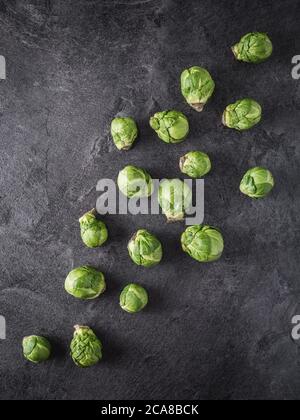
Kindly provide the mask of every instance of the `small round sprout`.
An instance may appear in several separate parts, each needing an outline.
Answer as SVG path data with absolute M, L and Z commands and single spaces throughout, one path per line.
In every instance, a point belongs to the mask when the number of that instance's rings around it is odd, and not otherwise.
M 183 251 L 190 255 L 194 259 L 202 263 L 211 262 L 218 260 L 221 256 L 223 252 L 224 248 L 224 243 L 222 235 L 218 229 L 209 226 L 201 225 L 195 225 L 187 228 L 183 234 L 182 233 L 181 242 Z
M 160 263 L 163 254 L 162 250 L 162 246 L 159 240 L 145 229 L 142 229 L 137 231 L 128 244 L 128 248 L 129 254 L 133 262 L 138 265 L 146 267 L 152 267 Z
M 270 193 L 273 188 L 275 184 L 273 176 L 271 172 L 267 169 L 259 167 L 255 167 L 247 171 L 242 180 L 240 186 L 240 191 L 244 194 L 252 198 L 258 199 L 266 197 Z
M 106 287 L 105 279 L 103 274 L 95 269 L 91 267 L 87 266 L 83 266 L 78 268 L 73 269 L 68 275 L 65 281 L 65 290 L 71 295 L 76 298 L 85 300 L 89 300 L 94 299 L 98 297 L 105 291 Z
M 247 130 L 251 128 L 260 122 L 262 117 L 262 109 L 259 103 L 251 99 L 247 98 L 245 99 L 239 100 L 233 104 L 228 105 L 225 110 L 223 116 L 223 124 L 228 127 L 241 131 Z
M 92 248 L 98 247 L 102 245 L 107 241 L 108 237 L 108 233 L 106 225 L 101 221 L 97 217 L 96 211 L 93 209 L 85 214 L 79 219 L 81 235 L 82 240 L 87 247 Z
M 75 364 L 79 367 L 83 368 L 87 368 L 92 366 L 98 363 L 102 358 L 102 344 L 95 334 L 92 329 L 86 326 L 82 326 L 76 325 L 73 339 L 70 346 L 71 352 L 71 356 Z
M 249 33 L 242 37 L 239 43 L 238 43 L 231 48 L 237 60 L 249 63 L 260 63 L 268 59 L 272 54 L 273 50 L 273 46 L 271 41 L 269 37 L 265 33 L 253 32 L 254 33 Z
M 210 159 L 208 155 L 202 152 L 198 151 L 192 151 L 180 158 L 180 164 L 179 164 L 181 172 L 187 175 L 192 178 L 201 178 L 210 172 L 211 168 L 211 163 Z
M 157 134 L 160 139 L 167 143 L 180 143 L 185 140 L 189 132 L 189 123 L 187 117 L 182 113 L 178 111 L 173 110 L 169 111 L 165 111 L 156 113 L 150 120 L 150 126 L 155 130 Z
M 123 194 L 129 198 L 138 198 L 149 197 L 153 192 L 153 182 L 151 177 L 148 172 L 141 168 L 129 165 L 119 172 L 117 183 L 120 190 Z
M 119 150 L 129 150 L 133 145 L 138 135 L 138 129 L 136 124 L 134 120 L 130 117 L 119 117 L 112 120 L 111 126 L 111 133 L 114 142 L 116 146 Z
M 22 343 L 23 347 L 23 354 L 25 358 L 31 362 L 35 363 L 39 363 L 48 360 L 50 356 L 51 352 L 51 345 L 47 339 L 41 336 L 32 335 L 24 338 Z
M 133 283 L 126 286 L 121 293 L 120 298 L 120 305 L 123 310 L 129 313 L 135 313 L 140 311 L 147 305 L 148 301 L 148 293 L 143 287 L 138 284 Z
M 158 194 L 158 200 L 163 213 L 166 215 L 168 222 L 174 222 L 183 220 L 186 212 L 191 206 L 192 202 L 192 192 L 189 186 L 184 182 L 179 179 L 166 179 L 160 183 Z
M 202 111 L 205 105 L 212 95 L 215 88 L 215 84 L 210 74 L 207 70 L 200 67 L 195 66 L 190 68 L 183 71 L 181 75 L 181 90 L 182 94 L 185 98 L 188 104 L 198 112 Z

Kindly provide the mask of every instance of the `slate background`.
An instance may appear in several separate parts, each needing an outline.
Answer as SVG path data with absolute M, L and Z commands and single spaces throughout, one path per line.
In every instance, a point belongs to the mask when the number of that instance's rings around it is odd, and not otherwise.
M 291 78 L 291 57 L 300 53 L 299 38 L 300 3 L 295 0 L 260 1 L 160 0 L 137 1 L 49 0 L 45 1 L 1 0 L 0 5 L 0 53 L 7 58 L 7 81 L 0 81 L 0 312 L 7 320 L 7 340 L 0 342 L 0 399 L 298 399 L 300 388 L 300 349 L 290 338 L 292 316 L 300 312 L 299 261 L 299 134 L 300 82 Z M 141 164 L 155 177 L 179 177 L 178 158 L 187 150 L 200 148 L 211 155 L 214 170 L 206 180 L 206 223 L 219 226 L 225 235 L 226 249 L 221 262 L 202 266 L 182 253 L 178 239 L 185 225 L 166 225 L 163 216 L 109 216 L 105 218 L 110 230 L 110 240 L 103 249 L 86 250 L 80 240 L 77 219 L 94 205 L 97 198 L 95 183 L 103 177 L 114 178 L 125 164 Z M 199 115 L 188 107 L 181 96 L 178 82 L 182 68 L 199 64 L 209 69 L 217 84 L 215 95 L 203 113 Z M 98 301 L 78 302 L 63 291 L 64 278 L 70 269 L 81 264 L 91 264 L 105 272 L 109 289 Z M 93 327 L 104 342 L 104 361 L 91 370 L 78 370 L 67 355 L 74 323 L 84 323 Z M 148 117 L 156 111 L 172 107 L 185 112 L 191 122 L 191 133 L 186 143 L 171 147 L 159 141 L 148 126 Z M 136 267 L 128 259 L 126 244 L 132 232 L 142 226 L 160 236 L 165 249 L 164 262 L 157 269 L 149 270 Z M 264 120 L 260 126 L 244 134 L 224 129 L 219 120 L 227 103 L 245 96 L 252 96 L 264 105 Z M 268 31 L 275 45 L 274 57 L 262 65 L 252 66 L 234 61 L 229 47 L 245 33 L 253 30 Z M 273 194 L 264 201 L 251 201 L 239 193 L 239 181 L 245 171 L 252 165 L 266 165 L 274 174 L 277 184 Z M 109 136 L 110 121 L 118 113 L 132 115 L 138 122 L 141 134 L 135 148 L 127 153 L 117 152 Z M 55 352 L 52 361 L 35 367 L 23 360 L 20 344 L 23 335 L 43 334 L 53 341 Z M 132 317 L 119 309 L 118 300 L 120 289 L 130 281 L 138 281 L 149 289 L 151 303 L 143 313 Z

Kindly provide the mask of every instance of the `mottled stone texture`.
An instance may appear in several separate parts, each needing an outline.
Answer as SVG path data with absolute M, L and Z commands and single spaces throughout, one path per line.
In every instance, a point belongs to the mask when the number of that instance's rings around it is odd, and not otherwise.
M 300 81 L 291 79 L 291 57 L 300 53 L 299 32 L 300 4 L 294 0 L 261 1 L 161 0 L 98 0 L 1 0 L 0 5 L 0 53 L 7 58 L 7 81 L 0 81 L 0 236 L 0 313 L 6 317 L 8 338 L 0 343 L 0 399 L 257 399 L 300 398 L 299 352 L 290 337 L 291 317 L 300 311 L 299 262 L 299 135 Z M 191 149 L 200 149 L 212 155 L 213 171 L 206 179 L 206 222 L 220 227 L 225 235 L 226 250 L 222 261 L 209 265 L 201 265 L 181 252 L 178 240 L 185 225 L 167 225 L 163 216 L 109 216 L 105 218 L 110 230 L 110 241 L 100 250 L 87 250 L 80 241 L 77 218 L 94 206 L 97 198 L 95 183 L 102 177 L 114 178 L 125 164 L 141 164 L 156 177 L 179 177 L 178 158 Z M 215 95 L 203 113 L 197 114 L 185 104 L 179 89 L 179 78 L 182 68 L 199 64 L 209 69 L 216 82 Z M 63 281 L 69 270 L 81 264 L 91 264 L 106 272 L 108 290 L 100 299 L 88 303 L 76 301 L 64 292 Z M 75 323 L 85 323 L 94 328 L 104 342 L 104 360 L 98 367 L 83 371 L 74 366 L 67 353 Z M 149 115 L 169 107 L 184 111 L 190 119 L 191 135 L 182 145 L 170 146 L 159 141 L 148 125 Z M 145 227 L 159 236 L 165 248 L 165 259 L 159 267 L 149 270 L 134 266 L 127 255 L 126 244 L 133 231 Z M 251 131 L 242 134 L 223 128 L 219 119 L 226 104 L 248 95 L 263 103 L 264 121 Z M 253 30 L 267 31 L 274 42 L 274 55 L 267 63 L 253 66 L 235 62 L 229 47 L 243 34 Z M 253 201 L 239 194 L 239 181 L 245 171 L 252 165 L 266 165 L 274 174 L 277 184 L 273 194 L 264 201 Z M 109 136 L 110 121 L 117 114 L 129 114 L 136 118 L 142 134 L 134 149 L 126 153 L 118 153 Z M 54 343 L 55 357 L 45 365 L 34 366 L 23 360 L 20 345 L 22 337 L 31 333 L 44 334 Z M 119 310 L 118 299 L 120 288 L 135 280 L 148 287 L 151 303 L 143 313 L 133 316 Z

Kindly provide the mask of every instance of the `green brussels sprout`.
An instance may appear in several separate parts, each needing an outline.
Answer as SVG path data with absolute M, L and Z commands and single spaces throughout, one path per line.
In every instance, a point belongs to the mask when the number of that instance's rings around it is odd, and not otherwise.
M 260 63 L 268 59 L 272 54 L 273 50 L 273 46 L 271 41 L 269 37 L 265 33 L 253 32 L 254 33 L 249 33 L 242 37 L 239 43 L 238 43 L 231 48 L 237 60 L 249 63 Z
M 183 71 L 181 75 L 181 91 L 186 100 L 189 105 L 197 111 L 200 112 L 202 111 L 205 105 L 212 95 L 215 88 L 215 84 L 210 74 L 207 70 L 200 67 L 195 66 L 190 68 Z
M 189 123 L 187 117 L 182 113 L 178 111 L 173 110 L 169 111 L 165 111 L 156 113 L 150 120 L 150 126 L 155 130 L 157 134 L 160 139 L 167 143 L 181 143 L 187 136 L 189 132 Z
M 137 231 L 128 244 L 128 248 L 129 254 L 134 263 L 141 266 L 148 267 L 152 267 L 160 263 L 163 254 L 162 251 L 162 246 L 159 240 L 145 229 L 142 229 Z
M 190 207 L 192 203 L 192 192 L 189 186 L 184 182 L 179 179 L 167 179 L 160 183 L 158 194 L 158 200 L 163 212 L 166 216 L 168 221 L 171 222 L 180 221 L 184 219 L 185 213 Z
M 92 248 L 98 247 L 102 245 L 107 241 L 108 237 L 108 232 L 106 226 L 102 221 L 98 220 L 96 215 L 96 211 L 93 209 L 82 216 L 79 220 L 82 240 L 87 247 Z
M 147 305 L 148 301 L 148 293 L 143 287 L 138 284 L 133 283 L 126 286 L 121 293 L 120 298 L 120 305 L 122 309 L 129 313 L 135 313 L 140 311 Z
M 133 145 L 138 135 L 138 129 L 136 124 L 134 120 L 130 117 L 117 117 L 119 118 L 114 118 L 111 124 L 111 133 L 114 142 L 116 146 L 119 150 L 129 150 Z
M 23 347 L 23 354 L 25 358 L 31 362 L 35 363 L 39 363 L 48 360 L 50 356 L 51 352 L 51 345 L 46 338 L 39 336 L 33 335 L 24 338 L 22 343 Z
M 95 269 L 91 267 L 87 266 L 83 266 L 78 268 L 73 269 L 68 275 L 65 281 L 65 290 L 71 295 L 76 298 L 87 300 L 94 299 L 101 295 L 105 291 L 106 287 L 105 279 L 103 274 Z
M 92 329 L 86 326 L 82 326 L 76 325 L 73 339 L 70 346 L 71 352 L 71 356 L 75 364 L 79 367 L 83 368 L 87 368 L 92 366 L 98 363 L 102 358 L 102 344 L 101 342 L 92 330 Z
M 252 198 L 256 198 L 258 199 L 263 198 L 269 194 L 273 188 L 275 184 L 274 179 L 272 173 L 268 170 L 264 168 L 259 167 L 255 167 L 247 171 L 242 180 L 240 186 L 240 191 L 244 194 Z
M 241 131 L 247 130 L 251 128 L 260 122 L 262 117 L 262 109 L 260 105 L 255 101 L 251 99 L 247 98 L 245 99 L 239 100 L 233 104 L 228 105 L 225 110 L 223 116 L 223 124 L 228 127 Z
M 191 151 L 180 158 L 180 164 L 179 164 L 181 172 L 193 178 L 201 178 L 211 171 L 211 163 L 210 159 L 208 155 L 202 152 L 198 151 Z
M 151 177 L 148 172 L 141 168 L 129 165 L 119 172 L 117 183 L 120 190 L 123 194 L 129 198 L 136 198 L 149 197 L 153 192 L 153 182 Z
M 220 258 L 223 252 L 224 248 L 224 243 L 222 235 L 218 229 L 209 226 L 201 225 L 195 225 L 187 228 L 183 234 L 182 233 L 181 242 L 183 251 L 189 255 L 196 260 L 203 263 L 216 261 Z

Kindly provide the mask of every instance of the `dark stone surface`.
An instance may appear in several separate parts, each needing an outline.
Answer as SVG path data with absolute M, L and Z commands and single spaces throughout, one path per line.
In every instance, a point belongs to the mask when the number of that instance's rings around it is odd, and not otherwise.
M 6 57 L 8 79 L 0 83 L 0 121 L 1 127 L 0 192 L 0 314 L 6 316 L 8 338 L 0 343 L 0 399 L 246 399 L 300 398 L 299 349 L 290 338 L 291 317 L 299 311 L 299 134 L 300 82 L 291 78 L 291 58 L 298 53 L 300 5 L 296 0 L 259 1 L 163 0 L 125 1 L 49 0 L 45 1 L 1 0 L 0 5 L 0 53 Z M 94 206 L 97 198 L 95 183 L 103 177 L 116 178 L 119 169 L 128 163 L 144 165 L 155 177 L 179 176 L 178 159 L 184 152 L 199 148 L 211 155 L 215 170 L 206 180 L 206 223 L 221 227 L 227 242 L 223 260 L 210 265 L 200 265 L 181 252 L 178 239 L 185 225 L 167 225 L 163 216 L 109 216 L 105 218 L 110 230 L 110 240 L 103 249 L 86 250 L 80 240 L 77 218 Z M 188 107 L 181 96 L 178 80 L 182 69 L 191 65 L 202 65 L 210 70 L 217 84 L 215 95 L 203 113 L 199 115 Z M 104 270 L 109 290 L 99 299 L 88 303 L 75 301 L 64 292 L 63 281 L 70 268 L 83 264 L 91 264 Z M 68 348 L 75 322 L 91 325 L 103 340 L 105 356 L 100 366 L 87 370 L 76 369 L 68 355 Z M 185 112 L 191 121 L 191 134 L 185 144 L 169 147 L 158 140 L 148 126 L 148 118 L 153 112 L 171 107 Z M 148 228 L 160 237 L 166 250 L 163 265 L 151 270 L 135 267 L 128 258 L 126 247 L 129 236 L 139 227 Z M 220 115 L 227 104 L 243 96 L 251 96 L 263 104 L 265 118 L 260 126 L 244 134 L 224 129 L 220 123 Z M 263 65 L 251 66 L 234 61 L 229 47 L 245 33 L 254 30 L 267 31 L 275 44 L 274 56 Z M 241 176 L 252 165 L 265 165 L 271 169 L 277 182 L 273 195 L 262 201 L 252 201 L 240 195 L 238 187 Z M 140 126 L 141 137 L 132 152 L 119 153 L 108 136 L 111 118 L 120 112 L 134 116 Z M 43 334 L 53 341 L 56 356 L 45 365 L 33 366 L 23 360 L 20 344 L 23 336 L 34 333 Z M 139 281 L 149 289 L 151 302 L 147 310 L 135 317 L 120 311 L 118 300 L 120 289 L 130 281 Z

